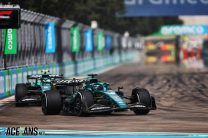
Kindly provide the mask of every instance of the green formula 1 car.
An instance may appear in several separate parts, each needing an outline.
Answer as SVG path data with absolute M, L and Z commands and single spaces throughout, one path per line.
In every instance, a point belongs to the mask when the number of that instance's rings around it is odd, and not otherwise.
M 45 91 L 57 89 L 56 85 L 52 82 L 59 80 L 61 80 L 63 79 L 63 75 L 57 75 L 49 74 L 49 71 L 43 71 L 43 74 L 37 75 L 27 75 L 27 83 L 16 84 L 15 92 L 15 96 L 16 106 L 24 106 L 32 103 L 39 104 L 40 106 L 41 101 L 41 97 L 42 95 Z
M 89 78 L 80 80 L 81 79 L 76 79 L 57 81 L 56 84 L 63 87 L 67 87 L 67 91 L 64 93 L 58 90 L 50 90 L 44 93 L 42 100 L 42 110 L 45 115 L 53 115 L 60 114 L 60 112 L 69 114 L 70 115 L 75 115 L 80 116 L 92 114 L 111 114 L 112 112 L 116 112 L 125 111 L 129 109 L 137 115 L 143 115 L 148 114 L 150 110 L 156 110 L 155 98 L 149 94 L 148 90 L 141 88 L 133 88 L 131 96 L 125 97 L 121 90 L 121 86 L 117 91 L 112 90 L 109 84 L 98 80 L 96 77 L 96 74 L 89 74 Z M 124 101 L 128 100 L 129 102 Z

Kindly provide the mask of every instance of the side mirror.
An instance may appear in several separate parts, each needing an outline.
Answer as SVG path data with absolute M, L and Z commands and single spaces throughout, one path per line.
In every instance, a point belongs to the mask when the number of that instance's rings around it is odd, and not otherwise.
M 123 89 L 123 85 L 122 87 L 118 87 L 118 91 L 122 90 Z

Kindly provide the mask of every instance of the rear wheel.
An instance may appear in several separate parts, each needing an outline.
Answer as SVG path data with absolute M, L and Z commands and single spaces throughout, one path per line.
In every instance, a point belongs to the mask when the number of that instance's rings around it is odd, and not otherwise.
M 60 112 L 62 108 L 62 102 L 60 93 L 58 91 L 50 90 L 52 91 L 47 91 L 43 94 L 42 99 L 42 112 L 46 115 L 58 115 Z
M 138 103 L 144 105 L 148 108 L 151 107 L 151 97 L 148 90 L 141 88 L 135 88 L 134 90 L 133 88 L 132 95 L 132 103 Z M 133 110 L 136 115 L 145 115 L 149 113 L 150 109 L 146 109 L 147 108 L 143 109 L 135 109 Z
M 15 93 L 15 98 L 16 106 L 18 107 L 27 105 L 27 104 L 20 101 L 23 99 L 26 95 L 27 97 L 28 90 L 26 85 L 24 84 L 16 84 Z
M 77 95 L 75 99 L 74 106 L 74 114 L 78 116 L 84 116 L 88 114 L 87 111 L 88 108 L 94 104 L 94 102 L 93 95 L 89 92 L 82 92 L 81 95 Z

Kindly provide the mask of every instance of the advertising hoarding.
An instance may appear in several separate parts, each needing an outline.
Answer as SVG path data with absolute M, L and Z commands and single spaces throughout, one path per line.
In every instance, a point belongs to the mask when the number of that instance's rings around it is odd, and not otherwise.
M 3 30 L 4 38 L 4 47 L 5 45 L 4 50 L 4 54 L 7 55 L 12 54 L 16 54 L 17 52 L 17 33 L 16 29 L 5 29 Z
M 71 51 L 75 53 L 80 51 L 80 28 L 78 27 L 72 27 L 70 31 L 71 33 Z
M 56 47 L 55 32 L 55 24 L 54 22 L 50 22 L 46 24 L 45 27 L 45 41 L 46 39 L 45 48 L 45 52 L 48 54 L 57 52 L 56 51 Z
M 208 13 L 208 0 L 125 0 L 124 3 L 125 1 L 126 12 L 124 16 L 169 16 L 188 15 L 207 15 Z
M 85 51 L 88 52 L 92 52 L 93 50 L 93 34 L 91 29 L 89 29 L 85 31 Z

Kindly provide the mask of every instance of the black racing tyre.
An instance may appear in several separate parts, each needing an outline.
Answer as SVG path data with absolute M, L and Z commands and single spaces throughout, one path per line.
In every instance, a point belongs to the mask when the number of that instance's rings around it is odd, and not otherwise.
M 146 115 L 151 111 L 148 109 L 136 109 L 138 110 L 134 110 L 134 113 L 137 115 Z
M 94 101 L 92 93 L 88 92 L 81 92 L 80 94 L 76 96 L 74 106 L 74 114 L 78 116 L 83 116 L 88 115 L 87 110 L 88 108 L 94 104 Z
M 42 102 L 41 101 L 42 108 L 42 112 L 46 115 L 58 115 L 60 112 L 62 108 L 62 101 L 61 96 L 59 92 L 54 90 L 50 90 L 52 91 L 46 91 L 43 95 L 41 100 Z
M 28 85 L 28 89 L 33 90 L 40 90 L 41 92 L 41 87 L 39 86 L 35 87 L 30 85 L 29 87 Z
M 131 99 L 132 99 L 132 103 L 136 103 L 137 102 L 146 106 L 147 107 L 151 107 L 151 97 L 149 91 L 145 89 L 141 88 L 136 88 L 132 90 L 132 94 Z M 133 110 L 136 115 L 145 115 L 149 113 L 150 109 L 137 109 Z
M 15 93 L 15 100 L 17 108 L 18 107 L 27 105 L 25 104 L 27 103 L 22 103 L 21 101 L 26 95 L 27 97 L 28 90 L 26 84 L 16 84 Z

